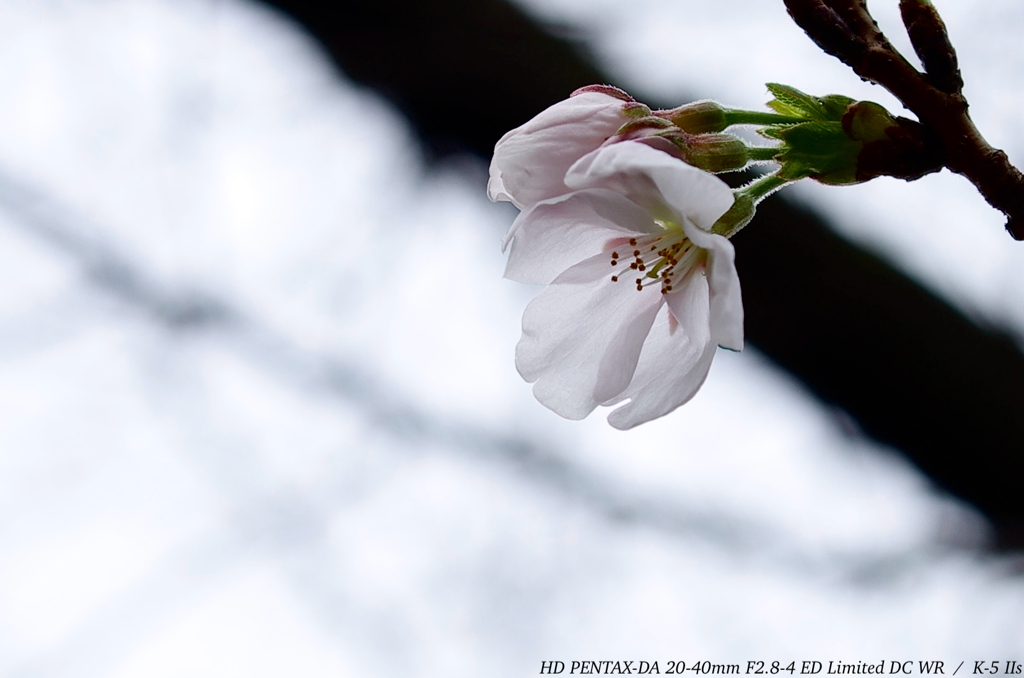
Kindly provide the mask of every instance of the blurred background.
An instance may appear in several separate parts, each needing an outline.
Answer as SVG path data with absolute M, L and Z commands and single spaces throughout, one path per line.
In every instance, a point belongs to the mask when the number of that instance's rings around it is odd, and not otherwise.
M 750 345 L 742 354 L 721 351 L 699 396 L 672 415 L 624 434 L 609 427 L 599 411 L 583 422 L 565 422 L 536 403 L 512 366 L 522 310 L 536 290 L 503 280 L 499 241 L 516 210 L 485 200 L 486 157 L 499 135 L 588 82 L 612 82 L 655 106 L 706 98 L 757 110 L 769 97 L 763 83 L 779 81 L 816 94 L 837 92 L 903 109 L 817 49 L 788 19 L 781 2 L 746 0 L 433 0 L 364 4 L 225 0 L 3 1 L 0 7 L 0 674 L 7 676 L 536 676 L 543 660 L 728 661 L 1020 660 L 1024 650 L 1024 454 L 1024 251 L 968 182 L 945 171 L 911 184 L 885 179 L 846 189 L 802 184 L 765 203 L 758 221 L 736 238 Z M 959 52 L 973 117 L 988 139 L 1023 164 L 1024 6 L 1016 0 L 938 2 Z M 871 4 L 889 38 L 911 55 L 892 1 Z

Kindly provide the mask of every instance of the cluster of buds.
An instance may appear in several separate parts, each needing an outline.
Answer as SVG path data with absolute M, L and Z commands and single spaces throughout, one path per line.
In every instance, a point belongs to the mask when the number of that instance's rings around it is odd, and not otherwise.
M 805 178 L 832 185 L 859 183 L 884 175 L 911 180 L 941 169 L 945 161 L 940 145 L 929 130 L 918 122 L 893 115 L 878 104 L 837 95 L 815 97 L 781 84 L 769 84 L 768 88 L 774 97 L 768 104 L 772 112 L 731 109 L 713 101 L 700 101 L 665 110 L 653 110 L 621 90 L 607 85 L 595 85 L 576 90 L 574 97 L 587 92 L 609 96 L 621 102 L 622 125 L 603 143 L 608 144 L 628 140 L 641 142 L 664 151 L 697 168 L 714 173 L 730 172 L 747 168 L 751 163 L 770 161 L 778 164 L 777 178 L 786 183 Z M 777 143 L 772 146 L 752 146 L 726 130 L 739 125 L 754 126 L 761 135 Z
M 721 132 L 726 128 L 715 124 L 718 129 L 709 128 L 707 122 L 694 116 L 680 115 L 673 117 L 673 113 L 681 110 L 665 111 L 652 111 L 642 104 L 637 104 L 629 121 L 621 127 L 609 142 L 629 140 L 642 141 L 666 151 L 694 167 L 714 173 L 733 171 L 747 167 L 753 159 L 748 146 L 737 136 Z M 712 102 L 699 102 L 688 106 L 722 108 L 719 104 Z
M 775 163 L 776 169 L 735 190 L 734 205 L 711 230 L 729 238 L 752 220 L 758 202 L 783 186 L 805 178 L 831 185 L 860 183 L 882 175 L 912 180 L 943 168 L 947 157 L 931 129 L 910 119 L 894 116 L 878 104 L 838 95 L 816 97 L 779 83 L 766 85 L 774 98 L 767 103 L 768 111 L 753 111 L 729 108 L 713 101 L 700 101 L 665 110 L 652 109 L 620 89 L 606 85 L 586 86 L 505 136 L 497 145 L 488 190 L 491 199 L 511 199 L 518 207 L 561 194 L 566 188 L 562 179 L 576 161 L 599 148 L 634 141 L 663 152 L 691 166 L 713 174 L 743 170 L 755 163 Z M 772 145 L 752 145 L 729 131 L 738 126 L 752 127 Z M 519 167 L 525 171 L 505 173 L 511 167 Z
M 942 168 L 945 159 L 934 134 L 918 122 L 891 114 L 879 104 L 836 95 L 814 97 L 782 84 L 769 84 L 768 88 L 774 97 L 768 104 L 772 113 L 729 109 L 714 101 L 698 101 L 667 110 L 651 110 L 620 90 L 605 86 L 593 86 L 580 91 L 613 92 L 624 101 L 630 118 L 609 141 L 640 140 L 653 145 L 662 144 L 661 148 L 691 165 L 713 173 L 727 172 L 746 168 L 751 162 L 774 161 L 780 165 L 780 177 L 792 181 L 807 177 L 825 184 L 848 184 L 864 182 L 883 174 L 912 181 Z M 781 143 L 770 148 L 751 146 L 725 130 L 736 125 L 754 125 L 762 136 Z
M 774 159 L 780 164 L 779 176 L 791 181 L 807 177 L 822 183 L 835 185 L 859 183 L 884 175 L 913 180 L 943 168 L 944 159 L 941 147 L 930 131 L 918 122 L 892 115 L 881 105 L 867 101 L 858 101 L 839 95 L 815 97 L 784 85 L 770 83 L 768 87 L 775 98 L 767 105 L 780 114 L 800 121 L 793 124 L 771 124 L 758 130 L 765 137 L 782 142 Z
M 624 91 L 608 85 L 592 85 L 575 91 L 573 97 L 588 92 L 600 93 L 623 101 L 622 110 L 627 120 L 606 143 L 629 140 L 641 141 L 673 155 L 694 167 L 714 173 L 734 171 L 744 169 L 753 161 L 771 159 L 762 149 L 752 148 L 735 135 L 723 133 L 727 127 L 737 124 L 749 124 L 749 120 L 737 121 L 735 114 L 739 111 L 732 111 L 713 101 L 699 101 L 669 110 L 654 110 L 634 99 Z M 768 114 L 756 114 L 777 121 L 781 117 Z

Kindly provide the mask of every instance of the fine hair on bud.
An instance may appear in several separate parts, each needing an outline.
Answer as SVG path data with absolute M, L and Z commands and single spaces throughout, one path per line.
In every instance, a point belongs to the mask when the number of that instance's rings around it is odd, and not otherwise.
M 728 127 L 727 112 L 723 106 L 713 101 L 700 101 L 683 105 L 677 108 L 658 112 L 657 115 L 668 119 L 685 132 L 692 134 L 698 134 L 720 132 Z
M 701 169 L 714 173 L 740 170 L 747 166 L 750 159 L 746 144 L 733 134 L 698 134 L 688 137 L 685 153 L 685 160 L 690 164 Z

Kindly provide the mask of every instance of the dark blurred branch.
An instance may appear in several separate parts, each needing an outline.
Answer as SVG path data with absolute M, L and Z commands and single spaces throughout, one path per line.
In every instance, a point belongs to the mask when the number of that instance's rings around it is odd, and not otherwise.
M 958 68 L 956 55 L 939 14 L 928 0 L 900 0 L 901 13 L 913 45 L 926 70 L 921 74 L 898 52 L 878 28 L 867 9 L 865 0 L 784 0 L 790 15 L 818 46 L 847 64 L 860 76 L 889 90 L 933 132 L 943 147 L 946 167 L 973 182 L 988 202 L 1007 216 L 1006 228 L 1016 240 L 1024 240 L 1024 174 L 1010 163 L 1005 153 L 989 145 L 968 115 L 968 104 L 962 92 L 963 82 Z
M 762 205 L 754 223 L 736 238 L 737 262 L 744 287 L 747 338 L 824 400 L 846 410 L 867 434 L 904 452 L 940 485 L 977 506 L 994 521 L 1005 543 L 1020 542 L 1024 520 L 1024 494 L 1019 491 L 1024 469 L 1024 355 L 1008 337 L 977 325 L 879 258 L 843 240 L 827 228 L 820 216 L 774 197 Z M 498 137 L 581 86 L 609 80 L 590 63 L 580 46 L 550 34 L 504 0 L 394 0 L 388 3 L 330 4 L 312 0 L 278 0 L 272 3 L 305 26 L 349 76 L 384 93 L 406 114 L 434 153 L 466 150 L 488 159 Z M 855 1 L 846 10 L 855 20 Z
M 393 0 L 389 2 L 327 2 L 312 0 L 269 2 L 299 20 L 324 46 L 349 77 L 380 92 L 406 114 L 431 152 L 442 154 L 468 151 L 489 157 L 498 136 L 495 130 L 507 131 L 572 92 L 578 84 L 601 82 L 604 77 L 582 54 L 582 47 L 549 35 L 510 3 L 490 0 Z

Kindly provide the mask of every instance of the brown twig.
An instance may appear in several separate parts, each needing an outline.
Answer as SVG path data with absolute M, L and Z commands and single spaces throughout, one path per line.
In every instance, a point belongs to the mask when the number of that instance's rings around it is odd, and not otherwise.
M 946 167 L 971 181 L 989 203 L 1007 216 L 1006 228 L 1015 239 L 1024 241 L 1024 174 L 1010 163 L 1005 153 L 987 143 L 970 118 L 955 53 L 941 18 L 929 0 L 900 0 L 901 13 L 913 46 L 925 69 L 922 74 L 899 53 L 877 27 L 866 6 L 866 0 L 784 0 L 789 14 L 817 45 L 851 67 L 862 78 L 885 87 L 933 133 L 943 148 Z

